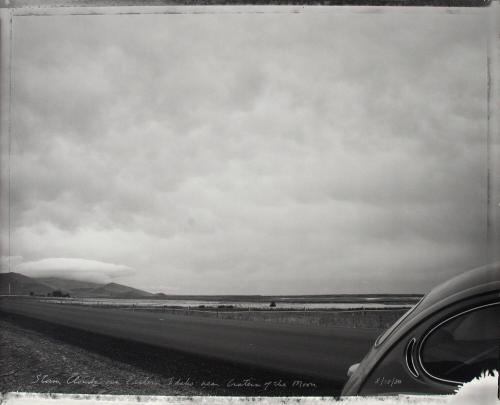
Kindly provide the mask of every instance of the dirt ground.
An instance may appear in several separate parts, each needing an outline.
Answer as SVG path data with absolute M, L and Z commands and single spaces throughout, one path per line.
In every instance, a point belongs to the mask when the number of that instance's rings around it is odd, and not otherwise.
M 137 367 L 116 361 L 82 348 L 64 343 L 36 331 L 24 328 L 10 321 L 0 318 L 0 359 L 2 366 L 0 370 L 0 392 L 14 391 L 69 393 L 124 394 L 134 394 L 145 391 L 152 395 L 192 395 L 197 393 L 197 389 L 181 384 L 187 381 L 178 381 L 155 374 L 148 373 Z

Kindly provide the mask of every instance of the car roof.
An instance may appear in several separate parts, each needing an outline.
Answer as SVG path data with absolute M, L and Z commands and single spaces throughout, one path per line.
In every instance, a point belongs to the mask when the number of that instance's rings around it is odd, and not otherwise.
M 436 312 L 445 307 L 461 300 L 474 296 L 494 291 L 500 291 L 500 262 L 497 262 L 467 271 L 441 284 L 434 288 L 426 295 L 411 309 L 377 339 L 375 346 L 378 347 L 387 340 L 393 341 L 405 333 L 407 327 L 413 324 L 427 314 Z
M 424 310 L 441 302 L 447 305 L 451 297 L 456 297 L 458 299 L 466 298 L 467 295 L 475 295 L 479 293 L 493 291 L 499 287 L 496 282 L 500 282 L 500 262 L 498 262 L 470 270 L 456 276 L 432 289 L 421 301 L 416 309 L 414 315 Z

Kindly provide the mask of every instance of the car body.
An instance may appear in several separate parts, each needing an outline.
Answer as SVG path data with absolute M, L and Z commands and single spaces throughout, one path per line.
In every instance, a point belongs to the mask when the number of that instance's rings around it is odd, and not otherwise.
M 500 262 L 468 271 L 436 287 L 386 331 L 378 337 L 370 351 L 360 363 L 349 368 L 350 378 L 343 388 L 342 395 L 441 394 L 452 394 L 459 385 L 470 380 L 486 371 L 499 370 L 500 330 Z

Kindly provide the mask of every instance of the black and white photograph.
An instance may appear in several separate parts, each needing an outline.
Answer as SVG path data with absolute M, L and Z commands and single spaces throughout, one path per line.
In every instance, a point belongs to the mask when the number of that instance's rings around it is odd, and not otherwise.
M 473 388 L 485 404 L 497 404 L 500 337 L 500 285 L 498 163 L 497 102 L 499 46 L 497 5 L 478 2 L 471 7 L 286 5 L 108 5 L 80 7 L 67 0 L 65 7 L 11 5 L 6 1 L 1 16 L 2 64 L 0 342 L 0 392 L 7 403 L 23 403 L 17 393 L 191 397 L 324 397 L 347 402 L 357 397 L 418 398 L 428 404 L 463 404 L 453 397 Z

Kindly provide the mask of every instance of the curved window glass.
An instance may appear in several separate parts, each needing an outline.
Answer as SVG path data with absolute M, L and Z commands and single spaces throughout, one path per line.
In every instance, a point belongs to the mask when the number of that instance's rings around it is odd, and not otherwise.
M 463 313 L 444 322 L 430 332 L 425 340 L 420 354 L 421 364 L 426 372 L 432 377 L 451 382 L 467 382 L 480 375 L 485 371 L 490 371 L 498 369 L 498 365 L 500 338 L 500 304 L 487 306 Z

